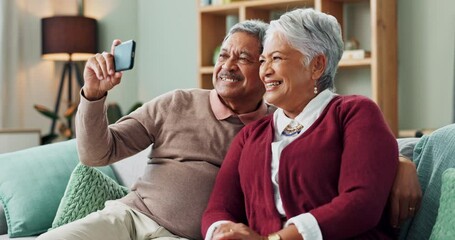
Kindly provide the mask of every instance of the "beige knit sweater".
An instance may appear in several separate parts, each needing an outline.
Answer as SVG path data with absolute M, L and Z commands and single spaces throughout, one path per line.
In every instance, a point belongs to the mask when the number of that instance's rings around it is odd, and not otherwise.
M 200 226 L 201 217 L 207 203 L 217 173 L 231 141 L 237 132 L 244 126 L 237 117 L 232 116 L 224 120 L 217 120 L 210 106 L 208 90 L 194 89 L 190 90 L 178 90 L 162 95 L 147 103 L 131 114 L 123 118 L 116 124 L 108 126 L 106 115 L 105 98 L 99 101 L 89 102 L 82 96 L 76 119 L 76 129 L 78 150 L 81 162 L 93 166 L 107 165 L 134 154 L 153 144 L 152 151 L 149 157 L 147 166 L 142 177 L 133 185 L 131 193 L 124 197 L 121 201 L 149 216 L 159 224 L 175 234 L 184 237 L 194 239 L 201 239 Z

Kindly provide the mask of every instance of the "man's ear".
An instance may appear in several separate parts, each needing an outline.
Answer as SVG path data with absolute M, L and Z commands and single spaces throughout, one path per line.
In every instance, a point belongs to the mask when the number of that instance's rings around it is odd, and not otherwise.
M 312 59 L 310 66 L 311 64 L 312 78 L 314 80 L 316 80 L 320 78 L 324 72 L 326 67 L 326 56 L 321 54 L 316 56 Z

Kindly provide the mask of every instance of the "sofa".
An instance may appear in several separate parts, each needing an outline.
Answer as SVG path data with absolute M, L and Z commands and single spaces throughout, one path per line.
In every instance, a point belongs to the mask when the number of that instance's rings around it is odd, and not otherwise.
M 60 201 L 64 195 L 68 182 L 73 171 L 79 162 L 76 147 L 75 139 L 36 147 L 15 152 L 0 154 L 0 236 L 0 240 L 11 239 L 34 239 L 37 237 L 31 236 L 22 236 L 41 229 L 50 227 L 53 219 L 59 207 Z M 119 186 L 130 187 L 142 173 L 148 160 L 148 155 L 151 148 L 147 148 L 139 153 L 116 163 L 110 166 L 97 168 L 101 172 L 119 184 Z M 1 199 L 5 195 L 13 200 L 19 202 L 23 202 L 20 207 L 10 203 L 11 211 L 20 211 L 24 213 L 23 215 L 29 215 L 13 223 L 16 227 L 14 231 L 18 237 L 9 237 L 8 232 L 5 213 L 2 202 L 8 201 L 7 199 Z M 11 180 L 5 180 L 4 177 L 9 174 L 15 178 Z M 32 220 L 40 222 L 41 226 L 33 225 Z M 34 186 L 23 190 L 20 186 L 30 186 Z M 8 195 L 7 191 L 12 188 L 14 190 Z M 11 212 L 10 217 L 18 218 Z M 36 205 L 46 205 L 46 207 L 41 209 L 41 206 Z M 45 219 L 35 219 L 44 217 Z
M 62 203 L 72 180 L 73 170 L 78 168 L 79 163 L 75 139 L 67 141 L 45 145 L 10 153 L 0 154 L 0 240 L 10 239 L 8 233 L 14 235 L 12 239 L 36 239 L 34 231 L 44 231 L 52 226 L 55 217 L 59 214 Z M 453 226 L 455 219 L 455 169 L 451 168 L 444 172 L 440 186 L 441 192 L 441 200 L 440 212 L 444 214 L 439 214 L 435 225 L 426 230 L 429 236 L 433 229 L 432 239 L 455 239 L 455 231 Z M 152 149 L 148 148 L 140 153 L 106 167 L 96 168 L 119 186 L 130 187 L 141 174 L 148 160 L 148 155 Z M 420 139 L 409 139 L 398 139 L 400 153 L 405 156 L 413 157 L 414 146 Z M 7 212 L 3 209 L 8 201 L 9 219 L 20 219 L 10 223 L 15 229 L 7 229 L 6 218 Z M 39 226 L 28 226 L 36 223 L 42 224 Z M 422 206 L 420 212 L 424 212 L 425 206 Z M 439 204 L 439 199 L 434 200 Z

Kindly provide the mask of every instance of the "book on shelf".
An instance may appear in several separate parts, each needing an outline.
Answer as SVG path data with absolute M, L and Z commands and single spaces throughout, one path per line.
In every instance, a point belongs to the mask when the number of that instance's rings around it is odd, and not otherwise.
M 228 4 L 234 2 L 243 1 L 245 0 L 201 0 L 200 2 L 201 6 L 218 5 Z
M 371 52 L 367 51 L 363 49 L 358 49 L 354 50 L 344 50 L 343 54 L 341 59 L 344 60 L 348 60 L 363 59 L 367 58 L 371 56 Z

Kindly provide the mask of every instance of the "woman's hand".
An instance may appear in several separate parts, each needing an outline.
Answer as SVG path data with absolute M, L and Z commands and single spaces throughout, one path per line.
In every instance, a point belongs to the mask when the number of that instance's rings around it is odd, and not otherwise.
M 116 85 L 119 84 L 122 76 L 122 72 L 115 72 L 113 52 L 115 46 L 119 45 L 122 42 L 119 40 L 114 40 L 111 47 L 111 53 L 104 52 L 96 54 L 87 60 L 84 70 L 84 81 L 83 92 L 85 97 L 89 100 L 96 100 L 100 99 L 111 89 Z
M 214 232 L 212 238 L 212 240 L 230 239 L 238 239 L 259 240 L 265 240 L 268 238 L 263 236 L 262 236 L 253 231 L 252 229 L 245 225 L 240 223 L 236 223 L 230 222 L 229 223 L 221 224 Z
M 418 178 L 415 164 L 410 160 L 403 157 L 399 157 L 399 164 L 397 173 L 392 189 L 389 199 L 390 199 L 390 222 L 393 227 L 397 228 L 407 219 L 415 216 L 416 212 L 419 210 L 422 196 L 422 192 Z

